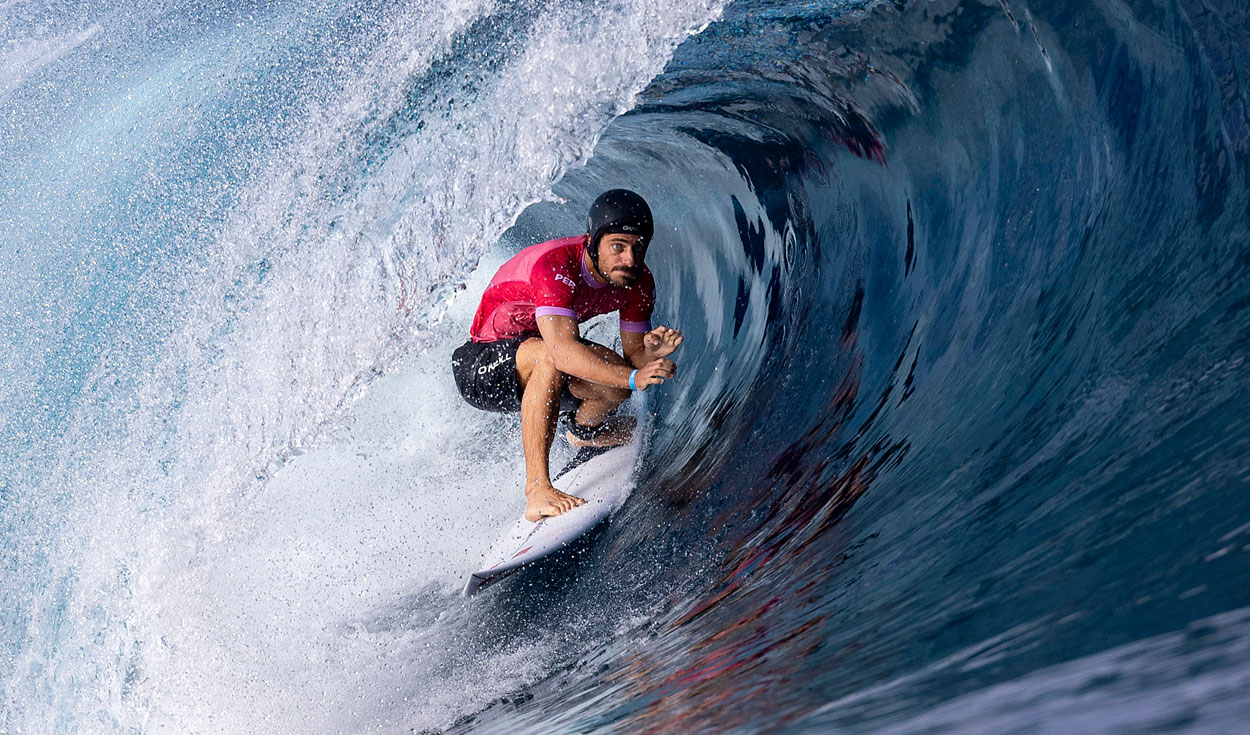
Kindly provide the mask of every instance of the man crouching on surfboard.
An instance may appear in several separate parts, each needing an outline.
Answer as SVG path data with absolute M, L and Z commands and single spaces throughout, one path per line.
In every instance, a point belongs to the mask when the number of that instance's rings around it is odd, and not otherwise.
M 564 513 L 585 501 L 555 489 L 550 480 L 549 455 L 559 412 L 564 411 L 567 441 L 577 448 L 618 446 L 630 441 L 635 422 L 632 416 L 609 416 L 632 393 L 675 377 L 675 364 L 667 358 L 683 342 L 679 331 L 649 323 L 654 305 L 654 280 L 643 259 L 654 230 L 651 212 L 643 198 L 630 190 L 616 189 L 603 193 L 590 207 L 588 234 L 549 241 L 525 248 L 501 267 L 484 293 L 471 328 L 471 339 L 453 353 L 452 371 L 463 398 L 477 409 L 506 413 L 520 410 L 527 477 L 525 518 L 531 521 Z M 579 322 L 618 310 L 623 356 L 607 347 L 580 338 Z

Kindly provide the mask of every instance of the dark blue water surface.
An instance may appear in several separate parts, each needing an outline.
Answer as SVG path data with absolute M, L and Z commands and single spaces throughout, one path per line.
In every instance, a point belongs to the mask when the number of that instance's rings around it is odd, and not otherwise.
M 816 4 L 741 2 L 684 45 L 635 109 L 611 126 L 587 168 L 567 175 L 557 190 L 583 200 L 607 184 L 633 179 L 677 232 L 659 238 L 660 312 L 687 332 L 678 388 L 661 399 L 662 418 L 641 489 L 594 553 L 596 578 L 578 581 L 559 604 L 635 610 L 646 623 L 526 693 L 523 703 L 502 702 L 463 726 L 464 731 L 674 732 L 1234 732 L 1250 723 L 1244 692 L 1250 596 L 1250 480 L 1248 155 L 1246 9 L 1238 4 L 929 2 L 879 5 L 861 13 L 832 13 Z
M 9 320 L 0 331 L 0 598 L 0 732 L 899 733 L 1243 732 L 1250 728 L 1250 11 L 1244 1 L 1148 1 L 708 2 L 678 21 L 666 3 L 412 2 L 211 8 L 16 5 L 2 9 L 0 157 L 12 175 L 0 192 L 0 268 Z M 455 414 L 442 361 L 401 401 L 421 414 L 402 475 L 427 491 L 394 526 L 356 522 L 391 512 L 355 445 L 315 468 L 289 508 L 280 502 L 283 463 L 339 430 L 344 409 L 407 357 L 449 352 L 465 335 L 436 330 L 438 316 L 488 253 L 581 231 L 586 204 L 615 185 L 636 189 L 652 203 L 659 229 L 647 259 L 659 285 L 656 321 L 684 330 L 678 380 L 648 395 L 654 417 L 637 490 L 609 524 L 566 556 L 500 584 L 467 605 L 454 593 L 468 561 L 448 571 L 383 566 L 411 546 L 456 546 L 454 520 L 478 509 L 460 495 L 497 479 L 520 455 L 487 436 L 510 423 Z M 317 536 L 297 514 L 357 476 Z M 380 576 L 400 591 L 353 585 Z

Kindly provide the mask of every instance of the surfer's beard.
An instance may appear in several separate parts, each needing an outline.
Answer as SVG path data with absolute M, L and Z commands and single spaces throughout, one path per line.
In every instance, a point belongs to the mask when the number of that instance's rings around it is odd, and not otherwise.
M 625 269 L 613 269 L 607 276 L 607 280 L 615 286 L 620 287 L 629 287 L 635 282 L 637 275 L 634 269 Z

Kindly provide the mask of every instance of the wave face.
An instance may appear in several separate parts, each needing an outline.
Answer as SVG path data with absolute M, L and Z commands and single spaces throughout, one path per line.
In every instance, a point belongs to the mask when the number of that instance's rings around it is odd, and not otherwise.
M 1 206 L 0 519 L 0 728 L 12 732 L 781 732 L 1227 731 L 1245 720 L 1250 640 L 1250 367 L 1250 129 L 1246 11 L 1230 3 L 978 2 L 497 3 L 465 1 L 286 6 L 9 4 L 0 48 Z M 457 399 L 445 366 L 494 267 L 520 245 L 579 231 L 588 201 L 611 186 L 630 186 L 652 201 L 660 231 L 650 254 L 661 320 L 685 331 L 679 379 L 654 395 L 649 449 L 631 503 L 575 556 L 514 579 L 467 607 L 455 596 L 465 574 L 520 505 L 516 419 L 474 413 Z

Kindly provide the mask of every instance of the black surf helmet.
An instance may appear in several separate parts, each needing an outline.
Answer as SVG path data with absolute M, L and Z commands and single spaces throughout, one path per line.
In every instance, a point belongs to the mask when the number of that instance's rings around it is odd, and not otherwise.
M 613 233 L 636 235 L 641 238 L 640 244 L 645 247 L 653 235 L 653 219 L 649 206 L 639 194 L 626 189 L 612 189 L 601 194 L 592 204 L 589 211 L 588 224 L 589 239 L 588 244 L 590 257 L 596 270 L 600 267 L 598 245 L 602 236 Z

